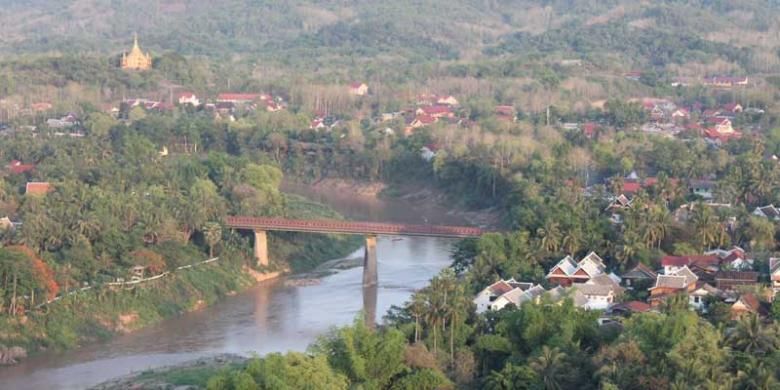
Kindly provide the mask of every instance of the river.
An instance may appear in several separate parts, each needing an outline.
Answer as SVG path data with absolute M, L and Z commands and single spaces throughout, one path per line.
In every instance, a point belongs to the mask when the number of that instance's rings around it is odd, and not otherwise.
M 0 368 L 0 389 L 83 389 L 116 377 L 158 366 L 175 364 L 220 353 L 263 354 L 271 352 L 302 351 L 319 336 L 333 327 L 353 323 L 365 305 L 361 282 L 362 268 L 352 268 L 324 277 L 319 285 L 302 287 L 285 286 L 282 279 L 265 283 L 199 311 L 185 314 L 140 331 L 114 338 L 106 342 L 60 353 L 48 353 L 32 357 L 15 366 Z M 450 250 L 454 240 L 416 237 L 380 237 L 377 244 L 379 285 L 376 291 L 370 291 L 366 299 L 370 306 L 374 305 L 379 318 L 393 305 L 403 304 L 414 290 L 424 287 L 429 279 L 450 264 Z M 283 189 L 329 205 L 350 219 L 419 223 L 465 223 L 438 207 L 418 208 L 401 200 L 385 201 L 353 196 L 334 191 L 314 191 L 304 186 L 287 184 Z M 362 256 L 361 249 L 349 257 Z

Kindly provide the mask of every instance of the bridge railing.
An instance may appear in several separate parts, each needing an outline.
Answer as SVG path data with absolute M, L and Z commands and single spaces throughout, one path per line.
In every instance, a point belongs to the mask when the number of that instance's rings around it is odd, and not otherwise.
M 484 233 L 482 229 L 474 227 L 431 225 L 398 224 L 370 222 L 361 222 L 330 220 L 300 220 L 281 218 L 235 216 L 226 218 L 226 223 L 229 227 L 249 229 L 317 231 L 328 232 L 379 234 L 450 236 L 465 237 L 478 236 Z

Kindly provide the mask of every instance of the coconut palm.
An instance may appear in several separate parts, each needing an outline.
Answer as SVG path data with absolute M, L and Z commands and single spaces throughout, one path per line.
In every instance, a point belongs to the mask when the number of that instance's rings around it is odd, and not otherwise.
M 734 350 L 742 352 L 748 355 L 764 355 L 774 351 L 780 346 L 780 338 L 776 325 L 763 325 L 757 314 L 752 314 L 741 318 L 727 336 L 727 341 Z
M 551 349 L 547 346 L 544 346 L 539 356 L 538 356 L 530 362 L 530 366 L 539 376 L 543 383 L 546 390 L 559 390 L 565 388 L 565 383 L 568 376 L 565 365 L 565 357 L 567 356 L 556 347 Z
M 210 222 L 205 224 L 202 228 L 205 240 L 209 247 L 209 257 L 213 259 L 214 253 L 214 247 L 221 241 L 222 235 L 222 231 L 221 227 L 218 223 L 214 222 Z

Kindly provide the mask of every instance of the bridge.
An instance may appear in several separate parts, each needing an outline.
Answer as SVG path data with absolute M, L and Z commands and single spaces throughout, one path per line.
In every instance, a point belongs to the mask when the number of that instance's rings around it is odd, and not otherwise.
M 262 217 L 231 216 L 226 218 L 225 223 L 227 227 L 244 230 L 253 230 L 255 235 L 254 252 L 258 265 L 265 266 L 269 265 L 267 235 L 267 231 L 282 231 L 347 234 L 364 235 L 366 240 L 364 261 L 363 282 L 364 286 L 375 286 L 378 280 L 377 273 L 376 239 L 378 235 L 390 235 L 459 238 L 477 237 L 485 233 L 482 229 L 473 227 L 382 223 L 330 220 L 309 220 Z

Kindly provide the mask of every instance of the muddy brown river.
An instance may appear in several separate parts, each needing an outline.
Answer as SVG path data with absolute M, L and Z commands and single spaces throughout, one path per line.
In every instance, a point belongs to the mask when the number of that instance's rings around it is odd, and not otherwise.
M 429 279 L 450 264 L 450 253 L 453 240 L 415 237 L 379 237 L 378 244 L 379 283 L 377 291 L 368 291 L 365 297 L 361 284 L 362 268 L 356 268 L 340 271 L 326 277 L 317 285 L 297 287 L 287 286 L 280 280 L 264 283 L 203 310 L 164 321 L 152 327 L 102 343 L 60 353 L 48 353 L 32 357 L 15 366 L 0 368 L 0 389 L 83 389 L 116 377 L 158 366 L 175 364 L 220 353 L 263 354 L 271 352 L 302 351 L 319 336 L 333 327 L 352 323 L 364 308 L 376 313 L 378 322 L 391 305 L 403 304 L 414 290 L 424 287 Z M 465 224 L 439 207 L 418 208 L 403 201 L 379 201 L 333 191 L 315 191 L 305 186 L 287 184 L 283 189 L 329 205 L 350 219 L 357 220 L 420 223 Z M 362 256 L 362 248 L 351 256 Z

